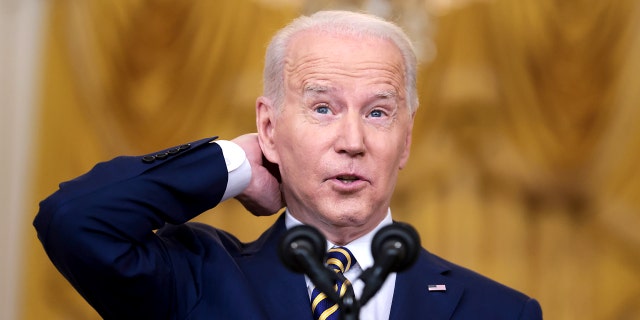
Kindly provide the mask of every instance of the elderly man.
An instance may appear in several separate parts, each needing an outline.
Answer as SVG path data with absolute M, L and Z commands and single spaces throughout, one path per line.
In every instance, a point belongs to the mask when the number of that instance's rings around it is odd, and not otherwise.
M 83 176 L 62 184 L 59 190 L 43 202 L 34 223 L 44 247 L 56 267 L 105 319 L 289 319 L 336 318 L 341 310 L 323 296 L 308 278 L 289 270 L 278 260 L 277 245 L 286 230 L 302 223 L 317 228 L 349 261 L 341 268 L 358 298 L 364 288 L 358 275 L 374 264 L 369 247 L 376 231 L 392 222 L 389 206 L 399 171 L 406 165 L 409 155 L 413 121 L 418 104 L 415 82 L 416 60 L 409 40 L 396 25 L 368 15 L 330 10 L 295 20 L 276 35 L 266 51 L 264 95 L 256 101 L 257 134 L 243 135 L 231 141 L 205 139 L 140 157 L 121 157 L 99 164 Z M 524 295 L 422 250 L 416 263 L 405 272 L 391 273 L 375 296 L 361 308 L 361 319 L 541 319 L 540 304 Z M 201 224 L 186 222 L 232 196 L 256 215 L 274 214 L 286 204 L 285 214 L 256 241 L 245 245 L 226 232 Z

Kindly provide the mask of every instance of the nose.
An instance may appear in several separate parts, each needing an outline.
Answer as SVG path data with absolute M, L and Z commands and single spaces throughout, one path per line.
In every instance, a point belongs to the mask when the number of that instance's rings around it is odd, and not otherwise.
M 337 129 L 338 130 L 334 147 L 336 152 L 346 154 L 350 156 L 358 156 L 364 154 L 365 150 L 365 138 L 364 125 L 360 116 L 356 113 L 348 113 L 341 120 Z

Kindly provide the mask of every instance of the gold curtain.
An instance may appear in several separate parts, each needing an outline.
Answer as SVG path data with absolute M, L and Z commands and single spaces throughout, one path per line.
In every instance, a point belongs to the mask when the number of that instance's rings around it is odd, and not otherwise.
M 412 223 L 420 230 L 424 246 L 435 253 L 487 275 L 539 299 L 547 319 L 640 319 L 640 312 L 640 128 L 634 121 L 640 118 L 640 25 L 640 5 L 637 1 L 488 0 L 468 1 L 443 12 L 418 2 L 391 1 L 395 17 L 406 23 L 409 16 L 433 19 L 433 34 L 424 33 L 419 41 L 425 43 L 432 34 L 437 50 L 436 58 L 420 70 L 421 107 L 416 119 L 411 160 L 401 176 L 392 207 L 394 218 Z M 210 135 L 218 135 L 228 139 L 255 129 L 253 104 L 261 89 L 261 73 L 264 48 L 272 33 L 304 9 L 284 1 L 172 1 L 168 0 L 66 1 L 51 1 L 40 108 L 37 177 L 32 206 L 55 190 L 58 183 L 87 171 L 95 163 L 120 154 L 140 154 Z M 23 313 L 25 319 L 98 319 L 97 315 L 52 267 L 30 228 L 27 251 Z M 254 218 L 234 202 L 228 202 L 197 219 L 234 232 L 243 240 L 251 240 L 273 222 L 273 218 Z M 327 6 L 335 1 L 316 1 L 312 8 Z M 363 5 L 361 1 L 348 1 L 350 5 Z
M 399 187 L 405 196 L 393 212 L 410 213 L 409 219 L 420 226 L 427 248 L 521 290 L 539 299 L 548 319 L 640 319 L 640 186 L 639 182 L 640 128 L 634 121 L 640 117 L 639 73 L 640 7 L 637 1 L 502 0 L 477 2 L 435 16 L 437 57 L 422 73 L 422 107 L 418 116 L 411 163 Z
M 243 133 L 255 131 L 254 103 L 261 90 L 262 62 L 266 45 L 274 32 L 298 14 L 299 9 L 292 6 L 270 7 L 268 2 L 240 1 L 174 1 L 162 0 L 66 1 L 52 1 L 46 33 L 47 37 L 39 127 L 37 178 L 33 203 L 39 201 L 55 190 L 59 182 L 72 178 L 88 170 L 96 163 L 121 154 L 142 154 L 215 134 L 228 140 Z M 46 257 L 31 228 L 26 232 L 29 236 L 28 260 L 25 280 L 23 313 L 25 319 L 99 319 L 97 315 L 61 277 Z M 251 218 L 237 203 L 229 203 L 216 210 L 216 214 L 203 215 L 200 219 L 224 228 L 235 225 L 239 236 L 246 239 L 269 226 L 273 218 Z

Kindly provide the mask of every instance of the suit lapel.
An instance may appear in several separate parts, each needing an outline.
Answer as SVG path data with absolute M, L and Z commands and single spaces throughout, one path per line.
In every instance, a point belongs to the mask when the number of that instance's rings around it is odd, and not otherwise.
M 244 271 L 255 291 L 269 319 L 311 319 L 312 315 L 310 303 L 304 275 L 289 271 L 279 260 L 277 251 L 280 239 L 286 230 L 283 214 L 271 228 L 264 233 L 259 239 L 248 245 L 242 252 L 242 256 L 238 258 L 238 263 Z
M 239 265 L 243 270 L 254 290 L 269 319 L 312 319 L 311 308 L 304 276 L 290 271 L 279 261 L 277 252 L 280 239 L 286 230 L 283 214 L 271 228 L 264 233 L 259 239 L 245 247 L 237 260 Z M 464 284 L 453 279 L 448 275 L 450 268 L 439 259 L 423 249 L 416 263 L 408 270 L 397 274 L 396 282 L 390 315 L 390 320 L 417 319 L 450 319 L 453 314 L 464 291 Z M 429 291 L 428 285 L 446 285 L 446 291 Z
M 412 319 L 450 319 L 463 293 L 464 289 L 463 284 L 448 277 L 449 268 L 439 260 L 425 250 L 423 250 L 420 255 L 418 260 L 415 265 L 408 270 L 397 274 L 396 283 L 390 316 L 391 320 Z M 429 291 L 428 285 L 446 285 L 446 291 Z

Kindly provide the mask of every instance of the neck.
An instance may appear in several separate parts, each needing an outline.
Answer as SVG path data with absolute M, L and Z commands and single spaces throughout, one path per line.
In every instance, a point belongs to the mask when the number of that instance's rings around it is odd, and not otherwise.
M 378 217 L 371 217 L 363 223 L 358 223 L 358 221 L 350 221 L 335 223 L 320 219 L 304 219 L 307 217 L 298 215 L 287 208 L 287 213 L 291 219 L 287 223 L 288 228 L 300 223 L 314 227 L 320 231 L 324 235 L 327 240 L 333 244 L 341 246 L 346 245 L 374 230 L 387 216 L 387 211 Z

